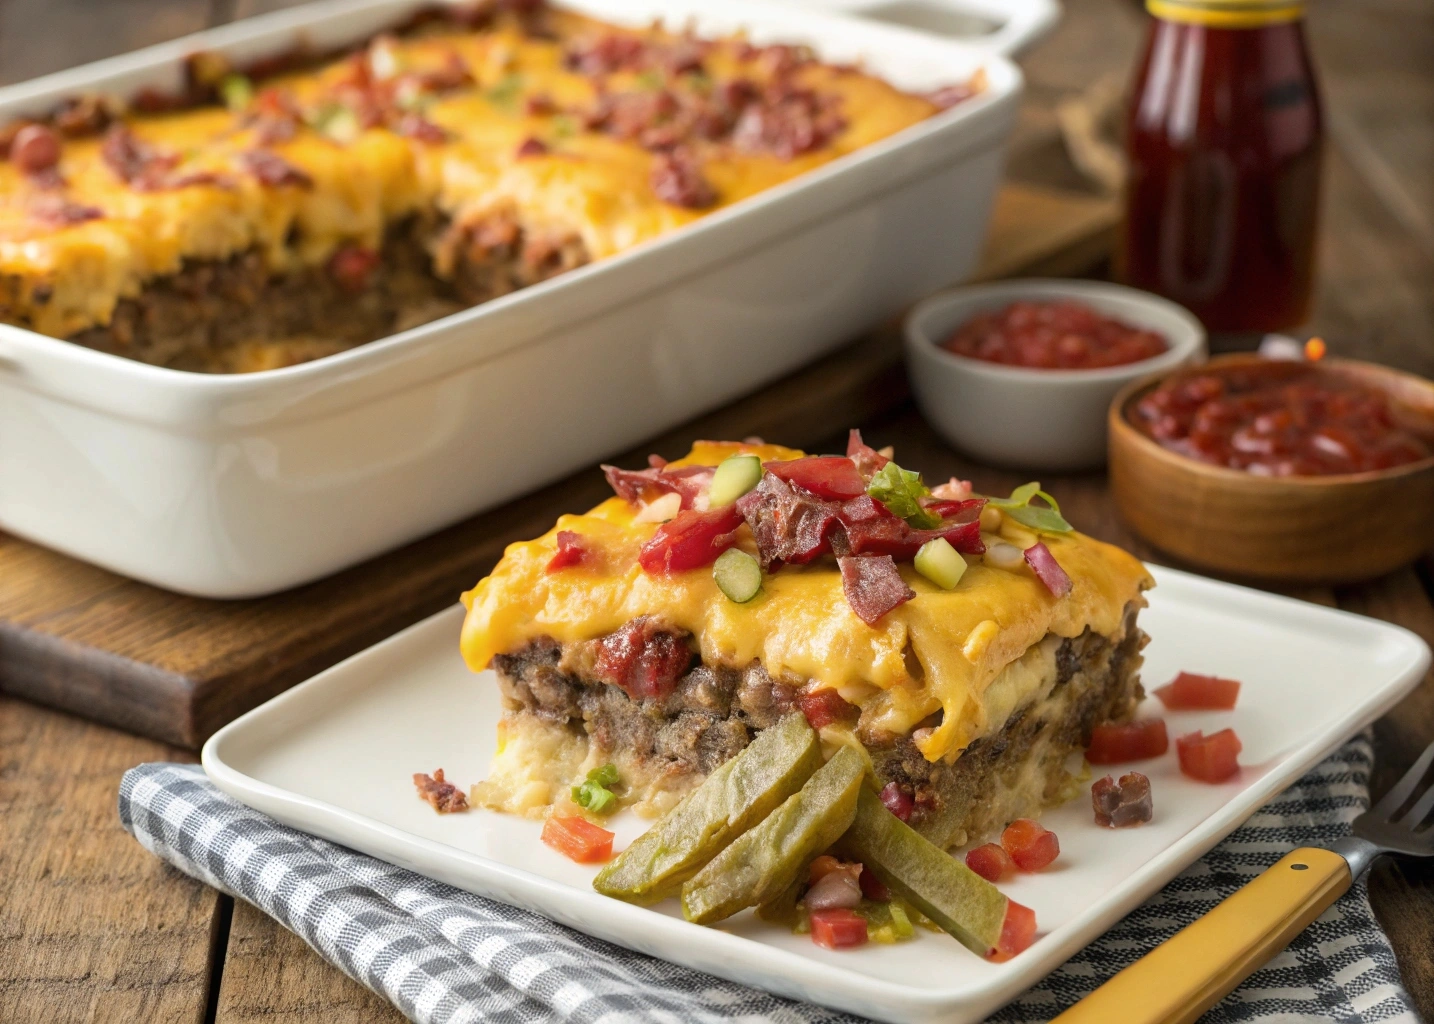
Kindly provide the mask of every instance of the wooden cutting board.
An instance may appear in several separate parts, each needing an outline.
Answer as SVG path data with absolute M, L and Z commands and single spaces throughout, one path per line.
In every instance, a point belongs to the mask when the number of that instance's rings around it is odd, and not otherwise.
M 609 493 L 600 473 L 585 471 L 499 509 L 493 510 L 317 583 L 266 598 L 240 601 L 212 601 L 170 594 L 0 533 L 0 690 L 180 746 L 196 748 L 220 726 L 279 692 L 453 602 L 494 564 L 507 543 L 546 532 L 558 512 L 587 509 Z M 809 367 L 732 405 L 659 436 L 614 461 L 639 466 L 649 451 L 676 458 L 697 438 L 762 436 L 795 446 L 809 445 L 893 410 L 907 399 L 898 328 L 894 323 Z M 1091 270 L 1108 254 L 1116 215 L 1112 201 L 1043 188 L 1008 184 L 999 197 L 979 278 L 1079 274 Z

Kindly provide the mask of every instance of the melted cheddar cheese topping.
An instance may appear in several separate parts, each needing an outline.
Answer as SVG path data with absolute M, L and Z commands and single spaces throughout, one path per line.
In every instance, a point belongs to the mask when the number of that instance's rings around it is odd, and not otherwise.
M 693 138 L 704 177 L 718 198 L 707 210 L 690 209 L 661 200 L 650 183 L 657 154 L 631 141 L 585 128 L 580 119 L 560 111 L 592 109 L 600 95 L 651 88 L 637 71 L 583 74 L 564 63 L 565 42 L 612 33 L 671 39 L 659 30 L 619 30 L 571 13 L 552 12 L 553 40 L 530 35 L 511 17 L 486 29 L 384 40 L 385 62 L 407 69 L 438 69 L 460 60 L 473 82 L 432 96 L 421 116 L 447 133 L 447 141 L 419 142 L 383 127 L 338 132 L 310 123 L 286 141 L 263 141 L 242 115 L 214 106 L 167 114 L 129 115 L 123 119 L 138 139 L 177 157 L 176 176 L 212 171 L 223 181 L 146 191 L 131 187 L 105 164 L 97 137 L 66 141 L 58 166 L 63 188 L 30 179 L 12 161 L 0 162 L 0 285 L 0 317 L 60 338 L 109 321 L 119 299 L 137 296 L 149 281 L 178 271 L 185 260 L 221 260 L 256 249 L 274 273 L 321 265 L 343 244 L 378 248 L 387 227 L 419 210 L 459 219 L 491 210 L 517 210 L 526 226 L 577 232 L 593 260 L 618 253 L 931 117 L 937 106 L 860 72 L 810 62 L 794 72 L 797 85 L 837 98 L 844 126 L 818 148 L 787 158 Z M 266 80 L 261 87 L 284 91 L 312 112 L 353 73 L 346 60 L 313 71 Z M 713 84 L 743 78 L 760 84 L 765 73 L 731 40 L 711 44 L 702 68 Z M 262 146 L 312 178 L 313 187 L 261 183 L 241 169 L 241 155 Z M 35 205 L 60 199 L 103 214 L 78 224 L 35 217 Z M 527 139 L 540 140 L 548 152 L 518 155 Z M 533 114 L 527 100 L 541 97 L 549 112 Z
M 904 735 L 934 712 L 943 711 L 941 724 L 917 743 L 928 759 L 955 758 L 972 740 L 999 729 L 1024 696 L 1003 691 L 1023 683 L 1039 686 L 1038 673 L 1006 673 L 999 692 L 987 692 L 1002 673 L 1049 634 L 1073 639 L 1087 629 L 1108 636 L 1121 630 L 1125 607 L 1153 583 L 1142 564 L 1127 552 L 1077 533 L 1041 537 L 1074 584 L 1069 596 L 1057 598 L 1025 567 L 1005 571 L 976 559 L 954 590 L 942 590 L 902 563 L 898 571 L 917 596 L 869 627 L 848 607 L 838 569 L 829 559 L 764 575 L 760 593 L 745 605 L 732 602 L 718 589 L 710 568 L 663 576 L 649 575 L 637 565 L 637 553 L 658 526 L 633 522 L 637 511 L 625 500 L 613 497 L 583 515 L 564 515 L 544 537 L 510 545 L 492 573 L 462 598 L 468 610 L 461 641 L 463 655 L 473 671 L 483 670 L 494 655 L 517 651 L 535 638 L 546 635 L 564 643 L 594 640 L 645 614 L 694 635 L 704 662 L 742 668 L 757 659 L 774 678 L 788 676 L 839 689 L 885 730 Z M 698 443 L 687 458 L 671 465 L 716 464 L 739 449 L 769 460 L 801 457 L 801 452 L 775 446 Z M 592 555 L 577 567 L 547 573 L 560 529 L 582 534 Z M 745 526 L 739 544 L 756 551 Z

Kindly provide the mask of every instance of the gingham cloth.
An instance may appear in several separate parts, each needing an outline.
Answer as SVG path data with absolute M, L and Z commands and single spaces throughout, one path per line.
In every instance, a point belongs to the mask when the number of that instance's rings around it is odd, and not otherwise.
M 541 1022 L 850 1022 L 856 1017 L 770 995 L 617 947 L 524 911 L 476 896 L 281 825 L 218 791 L 195 765 L 155 763 L 136 767 L 124 775 L 118 796 L 121 821 L 142 845 L 181 870 L 258 907 L 298 934 L 337 968 L 390 1000 L 414 1022 L 453 1024 L 470 1021 Z M 1175 931 L 1194 920 L 1293 847 L 1328 841 L 1348 832 L 1349 823 L 1367 805 L 1367 778 L 1372 759 L 1368 737 L 1360 737 L 1323 762 L 1140 908 L 990 1020 L 1009 1024 L 1044 1022 Z M 1362 883 L 1205 1017 L 1209 1022 L 1418 1022 L 1400 979 L 1392 949 L 1374 918 Z

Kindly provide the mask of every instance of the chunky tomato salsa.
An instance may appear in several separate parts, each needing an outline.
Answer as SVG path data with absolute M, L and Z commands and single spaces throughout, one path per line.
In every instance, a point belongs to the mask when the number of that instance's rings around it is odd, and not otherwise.
M 1162 335 L 1104 316 L 1084 304 L 1071 301 L 1038 302 L 1018 301 L 998 310 L 978 314 L 956 330 L 943 346 L 955 354 L 996 363 L 1039 369 L 1094 369 L 1128 364 L 1151 358 L 1167 351 L 1168 343 Z
M 1314 476 L 1372 471 L 1412 463 L 1434 454 L 1429 435 L 1421 437 L 1396 419 L 1386 394 L 1333 371 L 1305 363 L 1272 362 L 1227 368 L 1169 379 L 1139 400 L 1128 414 L 1136 427 L 1168 449 L 1205 462 L 1269 476 Z

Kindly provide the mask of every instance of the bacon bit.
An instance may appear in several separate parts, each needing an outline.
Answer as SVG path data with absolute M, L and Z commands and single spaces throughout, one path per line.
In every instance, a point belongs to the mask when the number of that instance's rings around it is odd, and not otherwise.
M 239 159 L 242 168 L 255 177 L 261 184 L 272 187 L 280 187 L 290 185 L 306 189 L 313 188 L 313 179 L 305 172 L 274 152 L 257 148 L 240 154 Z
M 774 461 L 763 463 L 763 470 L 824 499 L 842 501 L 865 494 L 866 484 L 850 458 L 839 456 L 814 456 L 785 461 Z
M 859 708 L 843 699 L 836 690 L 828 687 L 802 692 L 797 698 L 797 702 L 812 728 L 818 730 L 836 722 L 854 723 L 859 715 Z
M 1167 708 L 1173 710 L 1232 710 L 1236 705 L 1241 684 L 1237 681 L 1182 671 L 1168 684 L 1153 691 Z
M 994 883 L 998 882 L 1006 875 L 1016 870 L 1015 862 L 1001 845 L 994 843 L 987 843 L 973 849 L 966 854 L 965 861 L 968 868 L 987 881 Z
M 1008 899 L 1008 906 L 997 948 L 988 955 L 988 959 L 993 962 L 1006 962 L 1030 946 L 1034 939 L 1037 927 L 1036 917 L 1033 910 Z
M 357 245 L 345 245 L 335 251 L 328 262 L 327 269 L 330 276 L 343 290 L 352 294 L 358 294 L 368 290 L 372 283 L 373 276 L 380 263 L 379 253 L 372 249 Z
M 652 190 L 664 202 L 690 209 L 705 209 L 717 204 L 718 193 L 702 176 L 700 166 L 696 158 L 683 149 L 660 154 L 655 157 L 650 179 Z
M 697 497 L 708 489 L 716 467 L 707 466 L 688 466 L 665 471 L 666 461 L 660 466 L 651 466 L 648 470 L 631 471 L 604 464 L 601 467 L 609 484 L 617 495 L 633 505 L 645 504 L 652 498 L 662 493 L 677 493 L 682 496 L 682 509 L 691 509 Z
M 1208 736 L 1199 731 L 1177 738 L 1176 743 L 1181 772 L 1191 778 L 1210 783 L 1224 782 L 1239 772 L 1237 756 L 1242 751 L 1242 744 L 1232 729 L 1226 729 Z
M 539 93 L 527 97 L 525 101 L 525 111 L 528 116 L 539 117 L 545 117 L 557 114 L 560 109 L 550 95 L 543 93 Z
M 750 528 L 757 542 L 759 560 L 764 570 L 783 564 L 805 564 L 831 550 L 830 535 L 840 524 L 837 514 L 840 505 L 797 491 L 779 477 L 767 472 L 755 488 L 737 500 L 735 505 Z
M 1169 749 L 1169 740 L 1165 722 L 1161 719 L 1151 719 L 1123 724 L 1103 724 L 1095 727 L 1085 755 L 1087 761 L 1093 765 L 1116 764 L 1162 756 Z
M 881 454 L 864 443 L 859 429 L 852 429 L 849 433 L 847 456 L 852 458 L 863 477 L 868 480 L 885 466 L 891 459 Z
M 422 773 L 415 773 L 412 777 L 420 798 L 426 801 L 440 814 L 455 813 L 468 810 L 467 798 L 461 790 L 445 780 L 444 769 L 438 768 L 432 776 Z
M 52 117 L 53 124 L 65 137 L 74 138 L 95 135 L 109 127 L 115 116 L 112 101 L 98 94 L 86 94 L 69 100 Z
M 550 152 L 549 146 L 541 140 L 535 137 L 529 136 L 517 147 L 516 156 L 519 159 L 542 156 Z
M 571 47 L 565 51 L 563 61 L 565 68 L 587 76 L 598 76 L 624 70 L 639 70 L 646 64 L 647 46 L 641 38 L 633 35 L 614 33 L 607 33 Z
M 1137 772 L 1130 772 L 1121 776 L 1118 782 L 1108 775 L 1094 783 L 1091 792 L 1095 823 L 1103 827 L 1114 828 L 1134 827 L 1150 821 L 1153 816 L 1153 804 L 1150 783 L 1147 777 Z
M 594 863 L 603 862 L 611 858 L 614 833 L 593 824 L 582 817 L 550 815 L 546 820 L 541 835 L 542 842 L 577 863 Z
M 905 560 L 914 558 L 922 545 L 938 537 L 946 539 L 957 551 L 972 554 L 984 553 L 985 547 L 980 535 L 979 511 L 980 504 L 962 507 L 941 526 L 930 530 L 915 530 L 888 510 L 883 504 L 867 495 L 844 504 L 842 511 L 842 520 L 851 554 L 884 554 Z
M 840 97 L 797 86 L 788 79 L 779 78 L 767 84 L 758 101 L 744 107 L 732 130 L 732 143 L 739 150 L 751 153 L 767 153 L 786 160 L 819 148 L 845 129 L 847 122 L 839 113 Z
M 545 571 L 550 573 L 579 564 L 584 560 L 587 550 L 581 535 L 573 531 L 561 531 L 556 535 L 557 551 L 547 564 Z
M 109 129 L 100 145 L 101 157 L 114 174 L 137 191 L 154 191 L 163 188 L 169 173 L 179 162 L 178 154 L 166 152 L 140 140 L 124 124 L 116 124 Z
M 943 110 L 949 109 L 977 95 L 979 90 L 970 82 L 941 87 L 927 94 L 926 98 L 937 107 Z
M 1023 557 L 1037 577 L 1055 597 L 1062 598 L 1068 595 L 1073 587 L 1072 580 L 1055 559 L 1053 555 L 1044 543 L 1039 542 L 1026 550 Z
M 27 211 L 32 219 L 51 227 L 66 227 L 105 217 L 103 210 L 97 207 L 77 203 L 58 195 L 46 195 L 34 199 L 30 204 Z
M 838 565 L 841 572 L 844 592 L 851 608 L 867 625 L 874 626 L 887 613 L 916 596 L 901 577 L 891 556 L 887 555 L 838 556 Z
M 889 783 L 881 790 L 880 799 L 890 812 L 904 823 L 909 820 L 915 808 L 915 802 L 911 794 L 907 792 L 901 785 L 894 781 Z
M 1003 832 L 1001 838 L 1001 845 L 1010 856 L 1020 870 L 1030 872 L 1042 870 L 1055 860 L 1059 854 L 1059 842 L 1055 834 L 1031 819 L 1019 818 L 1009 824 Z
M 398 134 L 428 144 L 442 144 L 450 138 L 449 133 L 440 126 L 414 113 L 402 115 L 394 128 Z
M 645 616 L 631 621 L 599 641 L 595 670 L 597 677 L 624 690 L 633 701 L 651 698 L 664 701 L 672 692 L 677 681 L 686 671 L 693 658 L 693 652 L 684 640 L 671 632 L 662 629 L 649 617 Z
M 955 499 L 929 500 L 923 501 L 923 507 L 928 511 L 944 519 L 948 519 L 974 510 L 978 518 L 980 509 L 984 507 L 987 502 L 985 498 L 968 498 L 964 499 Z
M 10 145 L 10 158 L 19 170 L 27 175 L 34 176 L 54 169 L 60 160 L 62 144 L 59 134 L 50 127 L 39 124 L 30 124 L 19 129 Z
M 735 532 L 743 521 L 736 504 L 709 511 L 690 509 L 680 512 L 675 518 L 660 526 L 654 535 L 639 551 L 639 563 L 645 572 L 655 575 L 686 571 L 711 565 L 718 556 L 735 544 Z

